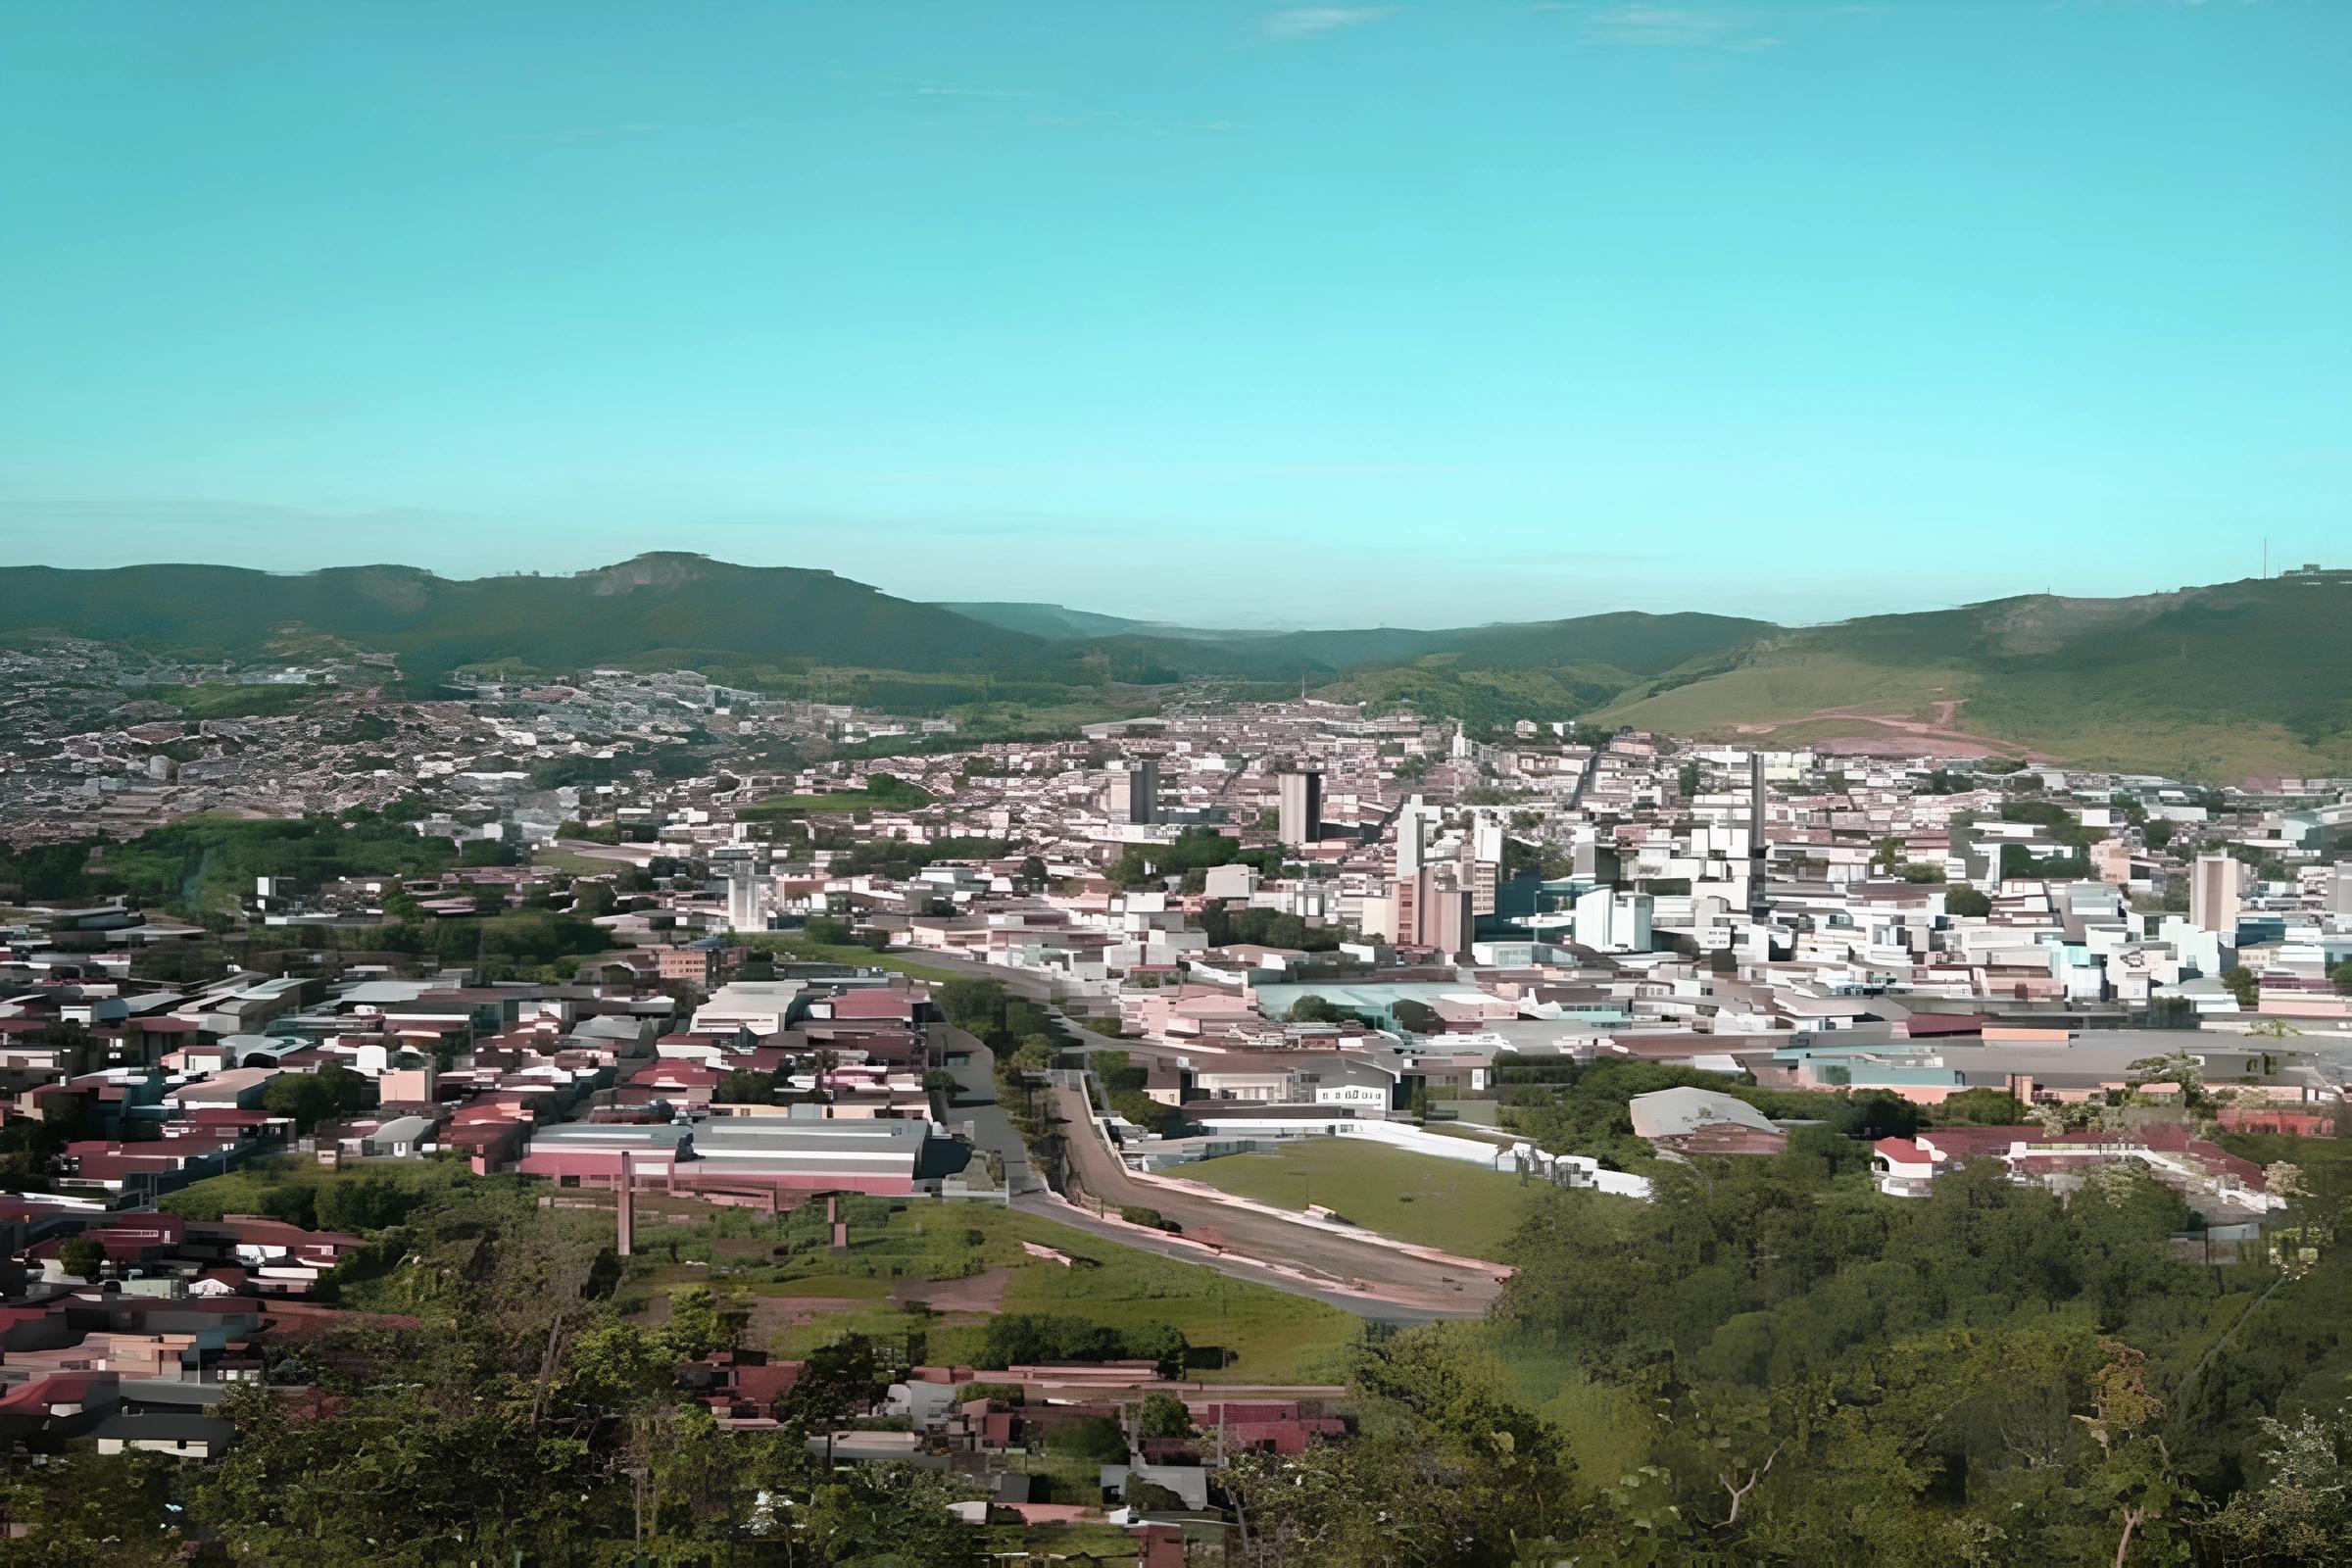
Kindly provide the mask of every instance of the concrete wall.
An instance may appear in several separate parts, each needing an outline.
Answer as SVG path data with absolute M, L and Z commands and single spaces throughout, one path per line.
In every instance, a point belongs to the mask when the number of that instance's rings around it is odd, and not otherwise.
M 1471 1163 L 1507 1172 L 1515 1170 L 1514 1150 L 1524 1148 L 1540 1168 L 1548 1172 L 1558 1159 L 1576 1164 L 1575 1183 L 1621 1196 L 1648 1199 L 1651 1186 L 1645 1177 L 1599 1169 L 1596 1163 L 1581 1155 L 1554 1156 L 1530 1145 L 1443 1135 L 1401 1122 L 1316 1117 L 1302 1109 L 1300 1116 L 1276 1122 L 1266 1118 L 1200 1118 L 1200 1123 L 1216 1136 L 1234 1138 L 1299 1136 L 1330 1136 L 1365 1138 L 1417 1153 Z

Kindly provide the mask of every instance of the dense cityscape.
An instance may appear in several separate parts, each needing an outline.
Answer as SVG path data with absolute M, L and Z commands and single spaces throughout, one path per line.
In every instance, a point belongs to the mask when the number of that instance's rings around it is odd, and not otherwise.
M 2352 10 L 2345 0 L 696 1 L 693 5 L 82 0 L 0 10 L 0 1568 L 2341 1568 L 2352 1561 Z
M 34 638 L 11 656 L 0 1036 L 11 1292 L 0 1401 L 18 1455 L 9 1548 L 46 1560 L 233 1558 L 586 1561 L 553 1538 L 620 1540 L 684 1560 L 821 1560 L 1364 1561 L 1390 1530 L 1616 1562 L 1630 1534 L 1828 1561 L 1892 1553 L 1896 1533 L 2010 1541 L 1984 1560 L 2041 1560 L 2076 1534 L 2276 1555 L 2298 1499 L 2232 1474 L 2241 1446 L 2339 1439 L 2328 1402 L 2290 1431 L 2266 1412 L 2327 1396 L 2343 1327 L 2336 1120 L 2352 1064 L 2352 778 L 2239 786 L 2023 760 L 1980 745 L 1745 746 L 1536 715 L 1493 725 L 1315 696 L 1226 703 L 1197 694 L 1050 740 L 968 743 L 954 720 L 764 696 L 681 671 L 588 670 L 530 684 L 462 675 L 415 701 L 372 662 L 187 668 Z M 419 1445 L 407 1481 L 372 1480 L 383 1444 Z M 1446 1482 L 1404 1506 L 1395 1465 Z

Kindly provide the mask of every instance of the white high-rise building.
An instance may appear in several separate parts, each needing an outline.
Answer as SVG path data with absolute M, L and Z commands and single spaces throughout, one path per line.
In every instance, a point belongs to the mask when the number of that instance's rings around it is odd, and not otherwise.
M 1599 887 L 1578 896 L 1574 907 L 1574 939 L 1578 945 L 1599 952 L 1636 953 L 1651 951 L 1652 895 Z
M 740 869 L 726 878 L 726 905 L 728 925 L 731 930 L 746 931 L 765 930 L 768 922 L 770 879 L 765 875 Z
M 1410 798 L 1399 809 L 1396 818 L 1396 873 L 1400 879 L 1410 878 L 1423 868 L 1427 852 L 1427 834 L 1431 813 L 1417 795 Z
M 2246 867 L 2231 856 L 2200 855 L 2193 867 L 2190 890 L 2190 922 L 2198 929 L 2224 936 L 2234 942 L 2240 911 Z

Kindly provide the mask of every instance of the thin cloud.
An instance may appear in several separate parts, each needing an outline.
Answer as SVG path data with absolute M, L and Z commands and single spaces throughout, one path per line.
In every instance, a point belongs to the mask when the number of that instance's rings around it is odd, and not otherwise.
M 1289 8 L 1270 13 L 1259 19 L 1257 29 L 1262 36 L 1277 39 L 1294 39 L 1321 34 L 1373 22 L 1393 13 L 1395 7 L 1348 7 L 1325 6 Z
M 1758 28 L 1759 15 L 1751 8 L 1729 5 L 1658 3 L 1654 0 L 1615 0 L 1602 4 L 1568 4 L 1552 2 L 1529 5 L 1528 11 L 1559 14 L 1572 23 L 1579 40 L 1593 44 L 1642 48 L 1728 51 L 1749 53 L 1778 48 L 1785 40 Z M 1784 20 L 1804 14 L 1784 10 L 1777 14 Z M 1844 8 L 1832 8 L 1817 14 L 1832 15 Z
M 1002 100 L 1033 99 L 1037 95 L 1026 91 L 981 87 L 969 87 L 931 82 L 925 82 L 913 87 L 906 95 L 921 97 L 946 97 Z
M 1584 13 L 1581 18 L 1586 35 L 1610 42 L 1642 46 L 1679 46 L 1721 44 L 1736 25 L 1734 19 L 1723 13 L 1687 8 L 1635 3 Z
M 1782 48 L 1808 26 L 1890 14 L 1898 8 L 1882 0 L 1833 0 L 1827 4 L 1804 0 L 1531 0 L 1522 8 L 1529 14 L 1552 14 L 1571 25 L 1579 40 L 1591 44 L 1646 48 L 1753 53 Z M 2196 5 L 2206 0 L 2047 0 L 2051 4 Z M 1766 30 L 1777 23 L 1783 31 Z M 2236 0 L 2251 5 L 2261 0 Z

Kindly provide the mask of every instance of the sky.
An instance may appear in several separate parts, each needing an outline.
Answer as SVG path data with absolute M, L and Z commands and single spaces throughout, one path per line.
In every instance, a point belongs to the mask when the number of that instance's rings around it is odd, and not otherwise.
M 195 560 L 284 569 L 393 561 L 455 574 L 585 568 L 656 548 L 831 569 L 911 598 L 1035 600 L 1194 624 L 1439 624 L 1691 608 L 1799 621 L 2033 592 L 2124 593 L 2254 575 L 2262 563 L 2352 564 L 2352 5 L 2334 0 L 1439 2 L 1296 7 L 1173 0 L 466 5 L 83 1 L 0 9 L 0 562 L 82 565 Z

